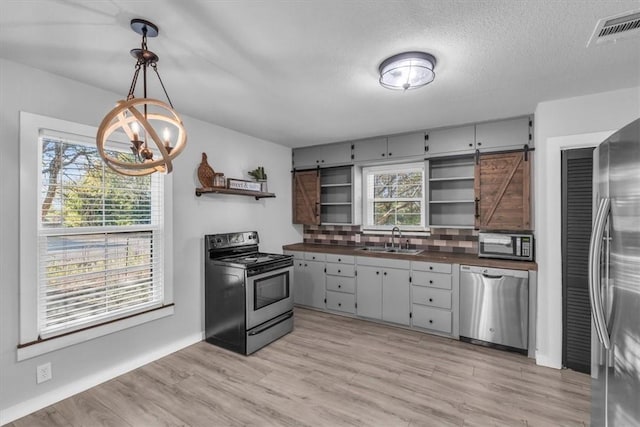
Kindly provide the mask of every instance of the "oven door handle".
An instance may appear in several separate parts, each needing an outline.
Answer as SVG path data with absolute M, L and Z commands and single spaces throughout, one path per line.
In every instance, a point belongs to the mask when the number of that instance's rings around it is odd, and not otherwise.
M 288 312 L 283 315 L 279 316 L 264 324 L 257 330 L 253 330 L 248 333 L 249 336 L 253 336 L 258 335 L 275 326 L 280 323 L 284 322 L 293 316 L 293 312 Z

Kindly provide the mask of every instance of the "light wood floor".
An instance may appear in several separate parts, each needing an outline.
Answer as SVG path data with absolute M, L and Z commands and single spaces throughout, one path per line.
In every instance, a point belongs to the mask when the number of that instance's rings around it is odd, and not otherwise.
M 589 425 L 590 381 L 588 375 L 539 367 L 524 356 L 481 347 L 407 330 L 296 308 L 294 332 L 249 357 L 237 355 L 204 342 L 199 343 L 16 421 L 11 426 L 157 426 L 163 425 L 218 426 L 250 425 L 255 426 L 487 426 L 492 425 L 519 426 Z

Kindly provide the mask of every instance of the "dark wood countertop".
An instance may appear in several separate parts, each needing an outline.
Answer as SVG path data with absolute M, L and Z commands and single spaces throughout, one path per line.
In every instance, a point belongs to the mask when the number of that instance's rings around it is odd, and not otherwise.
M 537 270 L 537 264 L 533 262 L 480 258 L 476 255 L 431 251 L 424 251 L 416 255 L 401 254 L 393 253 L 367 252 L 360 250 L 356 247 L 341 245 L 296 243 L 283 246 L 283 250 L 307 252 L 315 252 L 346 255 L 382 258 L 432 262 L 439 262 L 455 264 L 522 270 Z

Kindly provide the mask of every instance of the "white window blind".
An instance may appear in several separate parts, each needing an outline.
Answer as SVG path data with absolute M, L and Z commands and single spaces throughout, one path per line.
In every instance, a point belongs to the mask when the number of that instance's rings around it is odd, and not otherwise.
M 364 224 L 366 228 L 381 229 L 390 229 L 395 226 L 408 230 L 421 230 L 425 228 L 424 171 L 424 165 L 419 163 L 371 167 L 363 168 L 364 198 Z
M 94 145 L 72 135 L 66 138 L 59 132 L 45 132 L 40 135 L 41 178 L 38 222 L 38 329 L 40 339 L 55 336 L 162 306 L 164 300 L 163 289 L 163 177 L 159 174 L 141 177 L 132 177 L 116 174 L 103 164 Z M 114 147 L 112 155 L 128 156 L 132 154 Z

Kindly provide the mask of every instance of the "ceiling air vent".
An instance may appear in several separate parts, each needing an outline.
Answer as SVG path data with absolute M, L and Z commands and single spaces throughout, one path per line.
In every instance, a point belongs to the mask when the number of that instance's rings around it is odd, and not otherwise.
M 632 11 L 599 20 L 593 33 L 587 45 L 587 47 L 609 42 L 614 42 L 621 39 L 636 37 L 640 37 L 640 11 Z

